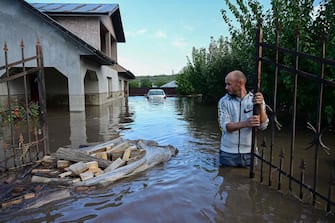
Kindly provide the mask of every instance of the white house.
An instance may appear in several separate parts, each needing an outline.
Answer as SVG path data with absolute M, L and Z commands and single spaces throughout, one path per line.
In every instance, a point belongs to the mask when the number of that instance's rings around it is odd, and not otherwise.
M 69 111 L 85 111 L 85 105 L 99 105 L 128 96 L 128 80 L 136 78 L 133 74 L 118 63 L 117 52 L 117 44 L 125 42 L 125 38 L 118 4 L 54 4 L 50 3 L 42 4 L 30 4 L 22 0 L 0 0 L 0 44 L 8 43 L 8 60 L 13 61 L 21 59 L 20 43 L 23 38 L 25 45 L 25 55 L 34 55 L 36 39 L 40 39 L 44 57 L 46 96 L 48 105 L 69 105 Z M 19 96 L 22 92 L 23 81 L 10 82 L 11 94 Z M 6 84 L 0 83 L 0 97 L 4 97 L 8 94 Z M 33 75 L 28 85 L 32 96 L 34 89 L 34 81 Z M 4 55 L 0 53 L 0 66 L 4 64 Z M 26 64 L 32 67 L 37 64 Z

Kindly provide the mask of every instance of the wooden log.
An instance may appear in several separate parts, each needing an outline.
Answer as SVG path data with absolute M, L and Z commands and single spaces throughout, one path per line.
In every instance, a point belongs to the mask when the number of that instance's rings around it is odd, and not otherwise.
M 81 160 L 80 162 L 73 164 L 69 166 L 69 170 L 75 175 L 77 176 L 84 172 L 88 170 L 89 167 L 83 162 Z
M 2 203 L 1 206 L 3 208 L 5 208 L 10 207 L 14 205 L 21 204 L 23 200 L 23 198 L 21 197 L 17 198 L 16 198 Z
M 90 171 L 87 171 L 82 173 L 81 172 L 80 177 L 82 181 L 90 179 L 94 177 L 94 173 Z
M 60 148 L 52 155 L 54 156 L 58 159 L 64 159 L 69 160 L 74 162 L 78 162 L 82 161 L 84 162 L 97 161 L 99 165 L 99 167 L 103 169 L 109 166 L 112 162 L 108 160 L 101 159 L 88 155 L 84 152 L 80 151 L 81 150 L 75 149 Z
M 36 194 L 31 192 L 32 193 L 28 193 L 24 195 L 23 196 L 25 200 L 31 199 L 36 197 Z
M 55 183 L 61 185 L 69 185 L 73 182 L 71 180 L 65 179 L 56 178 L 52 178 L 37 176 L 32 176 L 31 181 L 31 182 L 36 183 L 47 183 L 45 184 L 51 183 Z
M 42 163 L 42 165 L 46 168 L 54 168 L 56 165 L 56 159 L 54 157 L 50 156 L 44 156 L 41 163 Z
M 81 179 L 79 178 L 74 178 L 72 181 L 72 183 L 77 183 L 81 181 Z
M 104 171 L 99 168 L 96 169 L 91 171 L 93 172 L 95 177 L 100 175 L 104 173 Z
M 48 174 L 52 172 L 53 171 L 55 170 L 51 169 L 34 169 L 30 172 L 33 174 Z
M 72 174 L 72 172 L 71 171 L 67 171 L 65 172 L 64 172 L 60 174 L 59 175 L 60 178 L 64 178 L 68 176 L 71 176 Z
M 96 153 L 106 151 L 106 147 L 113 147 L 123 141 L 121 137 L 119 137 L 112 140 L 108 141 L 107 142 L 95 145 L 86 147 L 82 147 L 80 150 L 88 154 Z
M 117 160 L 117 159 L 122 157 L 124 152 L 122 151 L 109 151 L 108 153 L 108 157 L 110 157 L 110 160 L 113 161 Z
M 122 160 L 127 161 L 129 160 L 131 152 L 130 148 L 128 148 L 124 151 L 123 155 Z
M 106 151 L 101 152 L 93 153 L 91 155 L 97 158 L 101 159 L 108 160 L 108 155 Z
M 145 156 L 146 152 L 145 150 L 141 149 L 135 149 L 137 150 L 132 150 L 130 156 L 131 157 L 127 160 L 127 164 L 130 164 L 137 161 L 138 160 L 139 160 Z
M 57 160 L 57 168 L 62 169 L 63 169 L 70 166 L 71 162 L 70 164 L 70 161 L 66 160 Z
M 98 163 L 95 161 L 89 161 L 91 162 L 87 162 L 85 163 L 89 169 L 89 170 L 98 168 Z
M 126 162 L 126 161 L 120 158 L 117 159 L 109 166 L 103 171 L 105 172 L 109 172 L 114 170 L 119 167 L 124 165 Z
M 120 151 L 124 152 L 125 150 L 126 149 L 130 146 L 128 141 L 123 141 L 125 142 L 122 142 L 115 146 L 110 149 L 110 151 L 115 151 L 113 152 Z

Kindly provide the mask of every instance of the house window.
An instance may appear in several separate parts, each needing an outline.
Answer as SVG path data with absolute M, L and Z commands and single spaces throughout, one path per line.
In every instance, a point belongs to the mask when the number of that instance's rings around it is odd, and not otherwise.
M 121 91 L 123 91 L 122 84 L 122 80 L 119 80 L 119 91 L 121 96 L 123 92 Z
M 112 78 L 111 77 L 107 77 L 108 85 L 108 97 L 112 97 L 113 96 L 112 91 Z
M 110 44 L 110 38 L 109 33 L 106 27 L 101 23 L 100 24 L 100 43 L 101 51 L 107 55 L 107 56 L 111 56 L 110 52 L 110 48 L 111 48 L 109 44 Z

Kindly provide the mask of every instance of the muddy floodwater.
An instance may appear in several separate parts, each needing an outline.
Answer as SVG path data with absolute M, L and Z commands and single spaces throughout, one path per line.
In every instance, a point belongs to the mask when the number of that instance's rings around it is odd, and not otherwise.
M 78 112 L 67 113 L 66 108 L 48 108 L 48 117 L 50 144 L 51 153 L 56 151 L 58 147 L 66 145 L 78 146 L 86 143 L 107 141 L 118 135 L 126 139 L 143 139 L 154 140 L 163 145 L 172 145 L 178 148 L 179 153 L 169 161 L 137 175 L 116 182 L 106 187 L 96 189 L 87 193 L 73 193 L 70 198 L 53 202 L 34 210 L 15 209 L 1 216 L 1 221 L 8 222 L 77 222 L 160 223 L 176 223 L 183 222 L 187 223 L 206 222 L 256 222 L 335 222 L 335 215 L 313 207 L 309 204 L 302 202 L 285 192 L 280 192 L 261 183 L 256 179 L 249 179 L 249 169 L 224 168 L 219 167 L 218 156 L 220 140 L 220 131 L 218 127 L 216 104 L 202 104 L 198 98 L 181 98 L 169 97 L 162 102 L 151 102 L 143 97 L 129 97 L 128 99 L 99 107 L 87 107 L 86 113 Z

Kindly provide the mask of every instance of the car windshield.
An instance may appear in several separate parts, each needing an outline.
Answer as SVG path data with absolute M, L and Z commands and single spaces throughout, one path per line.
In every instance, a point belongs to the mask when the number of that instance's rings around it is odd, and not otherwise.
M 164 95 L 164 92 L 162 91 L 156 90 L 154 91 L 150 91 L 149 90 L 148 95 Z

